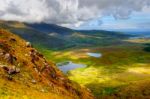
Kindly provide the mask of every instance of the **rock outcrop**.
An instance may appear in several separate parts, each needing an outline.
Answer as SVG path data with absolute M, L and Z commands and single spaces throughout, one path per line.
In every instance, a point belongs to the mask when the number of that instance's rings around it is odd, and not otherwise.
M 23 98 L 27 98 L 42 99 L 40 98 L 49 99 L 93 99 L 92 95 L 88 90 L 69 80 L 54 64 L 46 60 L 46 58 L 40 53 L 35 49 L 32 47 L 31 43 L 25 41 L 19 37 L 5 30 L 1 29 L 0 30 L 0 82 L 1 80 L 0 87 L 0 97 L 6 97 Z

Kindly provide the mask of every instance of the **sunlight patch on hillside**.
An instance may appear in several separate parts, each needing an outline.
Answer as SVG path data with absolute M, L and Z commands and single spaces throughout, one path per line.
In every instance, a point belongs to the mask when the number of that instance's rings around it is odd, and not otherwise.
M 125 41 L 133 43 L 150 43 L 150 39 L 148 38 L 141 38 L 137 39 L 133 39 L 123 40 Z
M 129 68 L 128 71 L 129 72 L 142 74 L 150 74 L 150 68 L 146 67 L 132 67 L 134 68 Z

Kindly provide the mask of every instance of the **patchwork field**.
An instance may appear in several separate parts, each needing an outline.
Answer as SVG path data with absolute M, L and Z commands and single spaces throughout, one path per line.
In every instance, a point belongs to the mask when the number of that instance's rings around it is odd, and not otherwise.
M 125 43 L 120 45 L 115 45 L 104 47 L 82 48 L 75 48 L 61 51 L 53 52 L 48 50 L 40 49 L 47 57 L 47 58 L 52 59 L 53 56 L 53 61 L 57 63 L 59 62 L 68 61 L 72 61 L 76 63 L 86 64 L 87 68 L 79 68 L 68 72 L 67 75 L 70 79 L 81 84 L 81 85 L 85 86 L 90 89 L 95 96 L 99 99 L 100 98 L 118 98 L 120 97 L 125 98 L 129 97 L 131 98 L 135 98 L 150 97 L 150 66 L 150 52 L 144 51 L 145 45 L 144 44 L 146 40 L 143 40 L 138 43 L 136 42 L 140 40 L 126 40 L 129 42 L 135 43 L 133 44 L 129 44 Z M 92 52 L 101 53 L 102 57 L 97 58 L 88 56 L 87 54 L 88 52 Z

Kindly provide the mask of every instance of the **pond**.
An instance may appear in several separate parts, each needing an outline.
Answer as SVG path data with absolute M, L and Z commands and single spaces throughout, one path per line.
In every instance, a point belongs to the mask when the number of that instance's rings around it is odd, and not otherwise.
M 67 61 L 69 62 L 58 63 L 57 65 L 59 69 L 65 73 L 66 73 L 71 70 L 79 68 L 83 68 L 87 66 L 83 64 L 72 63 L 74 62 L 71 61 Z
M 93 57 L 97 58 L 102 57 L 102 54 L 100 53 L 87 53 L 87 55 Z
M 78 64 L 71 61 L 63 61 L 65 62 L 58 63 L 56 64 L 60 70 L 64 72 L 65 73 L 66 73 L 71 70 L 73 70 L 79 68 L 83 68 L 87 66 L 84 64 Z M 97 58 L 102 57 L 102 54 L 100 53 L 87 53 L 87 55 L 93 57 Z

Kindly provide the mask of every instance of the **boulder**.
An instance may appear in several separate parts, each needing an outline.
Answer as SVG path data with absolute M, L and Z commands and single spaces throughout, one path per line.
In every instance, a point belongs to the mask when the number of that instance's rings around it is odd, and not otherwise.
M 10 38 L 9 41 L 12 42 L 16 42 L 16 39 L 14 38 Z
M 11 67 L 4 65 L 0 67 L 2 67 L 9 75 L 15 74 L 20 72 L 20 69 L 15 67 L 16 66 Z
M 12 56 L 11 54 L 7 53 L 4 55 L 4 59 L 8 61 L 6 62 L 13 64 L 13 62 L 17 60 L 17 58 Z
M 31 43 L 30 42 L 26 42 L 26 47 L 32 47 Z
M 6 53 L 4 57 L 4 59 L 6 59 L 9 63 L 13 63 L 13 59 L 11 58 L 13 58 L 11 54 L 7 53 Z
M 34 79 L 33 79 L 30 81 L 34 84 L 36 84 L 38 82 Z

